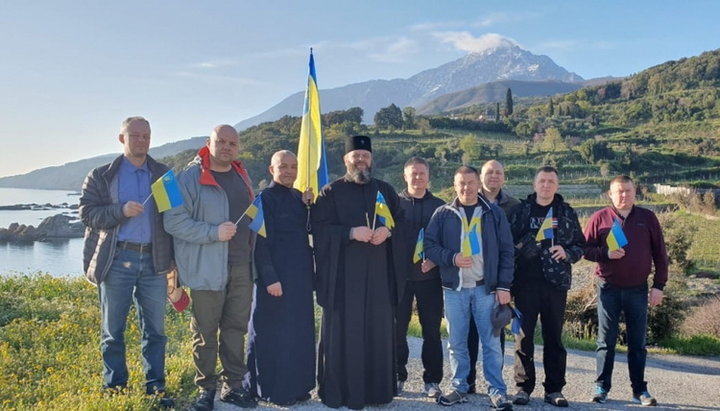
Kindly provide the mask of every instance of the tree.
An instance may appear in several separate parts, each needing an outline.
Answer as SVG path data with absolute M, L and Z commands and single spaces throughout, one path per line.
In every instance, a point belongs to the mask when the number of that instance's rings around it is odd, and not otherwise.
M 550 98 L 549 105 L 549 115 L 550 117 L 554 116 L 555 106 L 554 108 L 554 103 L 552 98 Z
M 408 106 L 402 109 L 403 117 L 403 127 L 406 129 L 416 129 L 416 112 L 415 108 L 411 106 Z
M 508 88 L 506 94 L 506 116 L 510 117 L 513 113 L 513 104 L 512 93 L 510 88 Z
M 586 141 L 580 145 L 579 152 L 583 159 L 584 159 L 590 163 L 595 163 L 600 160 L 605 159 L 612 159 L 613 154 L 612 150 L 608 148 L 608 145 L 606 141 L 600 141 L 593 139 L 591 139 Z
M 541 147 L 543 151 L 552 152 L 566 151 L 568 149 L 558 129 L 554 128 L 549 128 L 545 130 L 545 133 Z
M 345 110 L 332 111 L 323 115 L 324 125 L 329 126 L 336 124 L 341 124 L 347 122 L 360 124 L 362 121 L 363 113 L 363 109 L 359 107 L 352 107 L 351 109 Z
M 495 122 L 498 123 L 500 122 L 500 103 L 498 102 L 496 102 L 496 103 Z
M 401 109 L 393 103 L 390 106 L 382 108 L 375 114 L 374 118 L 374 122 L 377 128 L 384 129 L 392 127 L 397 128 L 401 128 L 403 125 L 403 118 Z

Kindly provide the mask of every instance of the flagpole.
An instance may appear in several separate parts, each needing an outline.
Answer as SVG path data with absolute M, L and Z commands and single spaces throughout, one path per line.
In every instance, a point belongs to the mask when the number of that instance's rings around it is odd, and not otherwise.
M 152 196 L 152 194 L 153 196 L 152 191 L 149 196 L 146 198 L 142 204 L 144 206 L 149 200 Z

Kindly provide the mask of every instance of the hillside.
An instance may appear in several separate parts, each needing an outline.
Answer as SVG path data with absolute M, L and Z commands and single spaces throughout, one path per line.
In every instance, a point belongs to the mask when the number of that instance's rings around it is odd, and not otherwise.
M 410 106 L 418 107 L 442 95 L 474 87 L 489 82 L 509 80 L 539 81 L 582 82 L 583 78 L 557 65 L 550 57 L 543 55 L 536 55 L 508 41 L 501 46 L 478 53 L 471 53 L 461 58 L 434 68 L 422 71 L 406 79 L 380 80 L 372 80 L 330 89 L 320 89 L 320 95 L 323 112 L 348 109 L 357 106 L 362 108 L 366 116 L 364 122 L 370 122 L 374 114 L 381 108 L 393 103 L 400 107 Z M 278 119 L 286 115 L 298 115 L 303 107 L 304 92 L 297 92 L 259 115 L 239 122 L 234 126 L 239 130 L 243 130 L 251 126 Z M 320 72 L 320 85 L 322 85 L 322 72 Z

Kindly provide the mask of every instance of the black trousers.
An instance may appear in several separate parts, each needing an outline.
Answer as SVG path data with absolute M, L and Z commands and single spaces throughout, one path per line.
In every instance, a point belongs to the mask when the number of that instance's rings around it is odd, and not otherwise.
M 423 378 L 424 383 L 440 383 L 443 375 L 443 356 L 440 329 L 443 313 L 443 296 L 440 278 L 422 281 L 408 281 L 402 298 L 396 310 L 396 324 L 397 372 L 399 381 L 407 381 L 408 375 L 406 367 L 409 355 L 407 340 L 407 332 L 412 313 L 413 300 L 417 300 L 417 309 L 423 337 L 422 352 L 421 357 L 424 369 Z
M 523 337 L 516 337 L 515 348 L 515 354 L 514 377 L 517 387 L 528 393 L 532 393 L 536 384 L 536 378 L 534 358 L 534 343 L 533 338 L 538 316 L 542 324 L 543 352 L 543 360 L 545 375 L 544 389 L 546 393 L 560 392 L 565 385 L 566 360 L 567 354 L 561 339 L 566 304 L 567 290 L 560 290 L 543 280 L 538 280 L 525 283 L 519 283 L 513 286 L 513 294 L 516 307 L 523 315 L 522 322 Z

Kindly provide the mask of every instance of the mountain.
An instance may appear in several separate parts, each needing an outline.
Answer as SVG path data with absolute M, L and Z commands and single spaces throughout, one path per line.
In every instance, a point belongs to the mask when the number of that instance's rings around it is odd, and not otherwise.
M 107 154 L 72 162 L 59 166 L 55 166 L 38 169 L 26 174 L 4 177 L 0 178 L 0 187 L 73 190 L 80 190 L 84 179 L 90 170 L 111 161 L 121 153 Z M 149 154 L 157 159 L 176 154 L 182 151 L 194 148 L 198 148 L 204 144 L 206 137 L 194 137 L 186 140 L 169 143 L 150 149 Z
M 557 65 L 550 57 L 543 55 L 536 55 L 513 44 L 507 43 L 502 46 L 475 53 L 471 53 L 461 58 L 432 69 L 421 72 L 407 79 L 373 80 L 320 91 L 322 112 L 348 109 L 357 105 L 364 110 L 365 116 L 364 121 L 369 123 L 378 110 L 393 103 L 400 107 L 410 106 L 419 107 L 442 95 L 478 86 L 485 83 L 503 80 L 578 82 L 582 82 L 583 78 Z M 285 115 L 299 116 L 303 106 L 304 92 L 297 92 L 261 114 L 239 122 L 234 126 L 239 130 L 264 122 L 277 120 Z
M 530 81 L 508 80 L 487 83 L 468 89 L 440 96 L 423 105 L 418 107 L 416 111 L 418 115 L 427 115 L 460 110 L 472 105 L 496 101 L 504 103 L 508 87 L 512 92 L 513 97 L 547 96 L 568 93 L 582 88 L 584 83 L 569 83 L 557 81 Z

